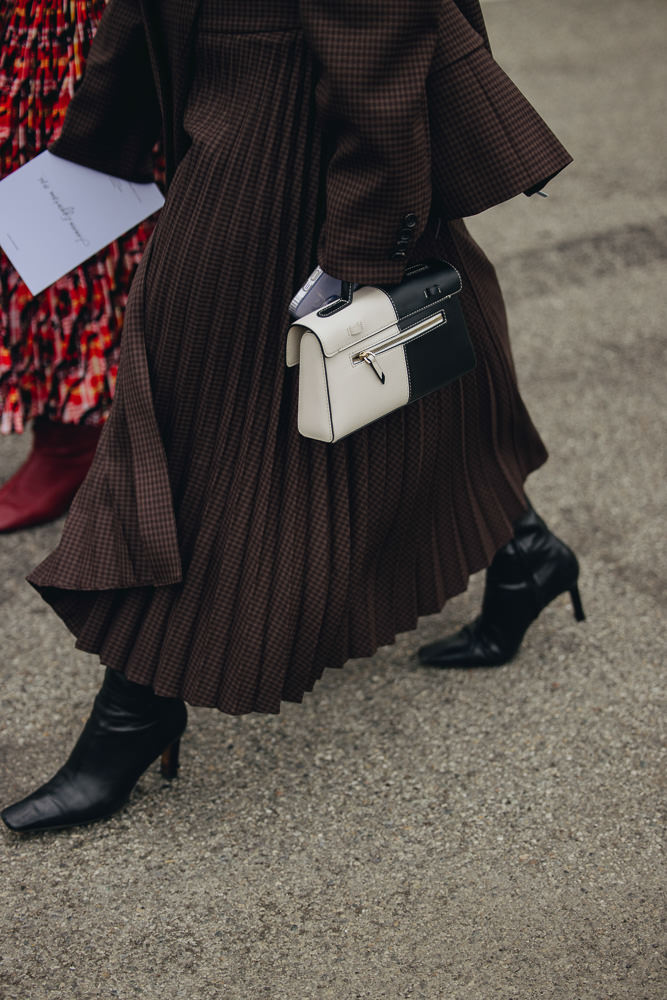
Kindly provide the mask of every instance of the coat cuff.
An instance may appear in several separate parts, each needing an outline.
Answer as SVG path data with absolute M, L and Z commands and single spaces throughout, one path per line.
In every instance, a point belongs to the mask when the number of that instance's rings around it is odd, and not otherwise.
M 402 281 L 406 265 L 406 261 L 392 262 L 393 261 L 372 263 L 365 261 L 356 263 L 344 258 L 337 258 L 335 254 L 329 255 L 324 251 L 318 255 L 318 261 L 323 270 L 328 274 L 337 279 L 361 285 L 396 285 Z
M 326 225 L 319 242 L 318 253 L 318 261 L 325 272 L 335 278 L 363 285 L 398 285 L 402 280 L 412 252 L 417 241 L 425 229 L 427 212 L 422 222 L 415 212 L 407 212 L 397 219 L 394 233 L 384 241 L 384 251 L 370 254 L 364 249 L 363 253 L 353 248 L 343 240 L 335 241 L 332 246 L 328 246 L 327 235 L 329 231 Z

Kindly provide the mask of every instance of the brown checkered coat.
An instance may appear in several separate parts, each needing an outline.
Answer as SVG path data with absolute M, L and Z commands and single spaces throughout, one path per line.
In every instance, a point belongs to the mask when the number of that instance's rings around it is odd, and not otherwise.
M 88 165 L 137 180 L 150 176 L 149 151 L 161 130 L 169 174 L 168 198 L 128 299 L 117 396 L 92 469 L 75 501 L 59 547 L 29 578 L 77 635 L 77 645 L 160 692 L 232 712 L 277 711 L 281 699 L 300 700 L 324 669 L 372 652 L 461 590 L 511 534 L 511 521 L 524 509 L 523 480 L 546 456 L 518 392 L 500 294 L 492 267 L 457 219 L 539 186 L 568 163 L 569 155 L 491 57 L 477 0 L 144 0 L 111 0 L 55 152 Z M 284 365 L 287 304 L 318 259 L 331 274 L 361 282 L 398 282 L 408 261 L 433 255 L 450 260 L 463 275 L 462 302 L 477 355 L 477 368 L 463 379 L 332 446 L 300 438 L 296 428 L 297 375 Z
M 321 239 L 321 263 L 333 275 L 365 283 L 399 281 L 406 262 L 388 263 L 404 214 L 415 213 L 420 223 L 414 237 L 426 226 L 433 196 L 438 214 L 450 220 L 475 214 L 525 191 L 535 191 L 570 162 L 571 157 L 491 56 L 478 0 L 252 0 L 225 16 L 230 31 L 269 30 L 275 25 L 300 24 L 322 68 L 317 95 L 318 105 L 333 148 L 328 167 L 326 224 Z M 161 116 L 170 175 L 189 145 L 182 118 L 192 72 L 192 48 L 199 0 L 160 5 L 171 10 L 160 31 L 157 0 L 112 0 L 88 66 L 85 83 L 74 101 L 56 153 L 124 177 L 151 179 L 149 151 L 159 133 Z

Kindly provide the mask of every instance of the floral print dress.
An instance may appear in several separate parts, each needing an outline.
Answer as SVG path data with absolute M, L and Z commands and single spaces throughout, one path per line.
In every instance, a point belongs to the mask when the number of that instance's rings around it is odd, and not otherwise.
M 133 275 L 153 226 L 149 220 L 34 298 L 0 250 L 0 433 L 22 432 L 26 421 L 41 415 L 58 422 L 95 424 L 105 420 L 115 388 L 123 311 Z M 83 72 L 85 58 L 107 0 L 27 0 L 16 2 L 9 1 L 0 14 L 0 177 L 4 177 L 47 147 L 60 134 L 65 112 Z

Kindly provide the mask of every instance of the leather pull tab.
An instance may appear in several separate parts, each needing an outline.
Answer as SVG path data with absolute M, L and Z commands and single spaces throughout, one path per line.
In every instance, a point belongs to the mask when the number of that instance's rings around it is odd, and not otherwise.
M 359 356 L 366 364 L 370 366 L 382 384 L 384 385 L 386 378 L 385 374 L 377 361 L 375 354 L 369 351 L 361 353 Z

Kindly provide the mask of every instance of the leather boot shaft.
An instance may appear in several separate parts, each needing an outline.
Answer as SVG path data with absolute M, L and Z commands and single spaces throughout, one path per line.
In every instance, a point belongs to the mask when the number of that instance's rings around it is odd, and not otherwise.
M 187 722 L 187 709 L 180 699 L 159 697 L 150 688 L 130 682 L 119 672 L 107 669 L 102 687 L 95 700 L 91 714 L 65 765 L 48 782 L 26 798 L 4 810 L 1 817 L 12 830 L 23 832 L 56 829 L 91 822 L 111 815 L 123 805 L 140 776 L 159 755 L 177 745 Z M 174 767 L 169 776 L 175 776 Z
M 94 456 L 103 425 L 90 426 L 61 424 L 38 418 L 33 425 L 33 447 L 26 461 L 0 489 L 0 532 L 14 531 L 51 521 L 65 513 L 87 473 Z
M 422 663 L 443 668 L 497 666 L 507 663 L 517 652 L 528 628 L 546 606 L 560 594 L 570 590 L 575 616 L 579 621 L 585 619 L 578 589 L 579 565 L 574 552 L 560 539 L 552 533 L 539 515 L 530 507 L 515 524 L 513 538 L 497 552 L 487 571 L 481 615 L 454 635 L 422 647 L 419 651 L 419 658 Z
M 33 428 L 33 450 L 42 457 L 51 457 L 55 459 L 64 460 L 80 458 L 91 459 L 95 451 L 104 425 L 69 424 L 52 421 L 42 417 L 34 419 Z
M 551 532 L 544 521 L 533 509 L 529 509 L 514 525 L 514 537 L 497 552 L 488 570 L 482 608 L 482 620 L 495 631 L 498 627 L 504 632 L 522 636 L 528 626 L 548 603 L 575 584 L 578 578 L 579 566 L 575 554 L 564 542 Z

